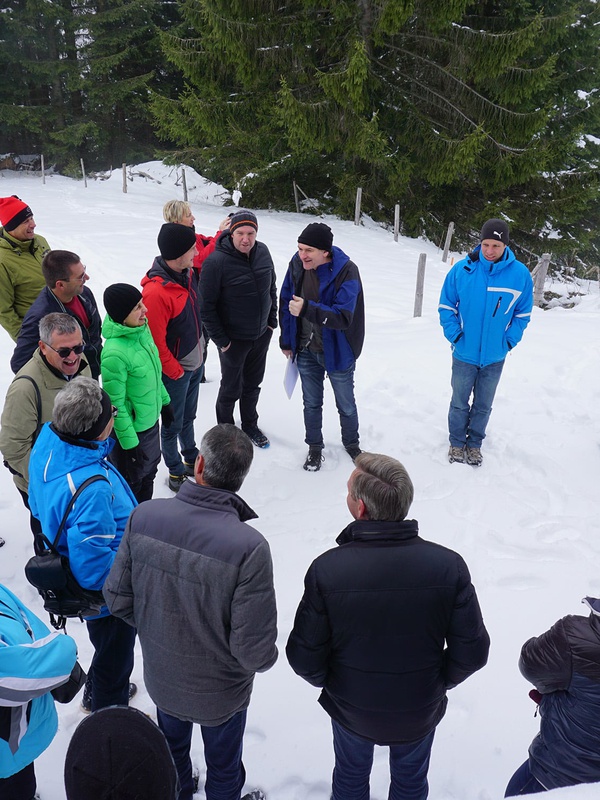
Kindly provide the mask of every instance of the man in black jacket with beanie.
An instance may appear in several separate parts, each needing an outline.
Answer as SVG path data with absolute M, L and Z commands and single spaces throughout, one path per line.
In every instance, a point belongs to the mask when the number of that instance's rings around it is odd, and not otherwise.
M 234 424 L 234 407 L 238 400 L 242 428 L 257 447 L 267 448 L 270 441 L 258 427 L 257 405 L 265 370 L 267 354 L 273 331 L 277 325 L 277 300 L 275 270 L 269 250 L 264 243 L 257 241 L 258 220 L 251 211 L 238 211 L 231 218 L 229 229 L 224 231 L 217 241 L 214 251 L 203 264 L 200 281 L 200 298 L 202 318 L 211 340 L 218 346 L 221 365 L 221 382 L 216 403 L 217 423 Z
M 416 520 L 405 520 L 413 498 L 413 485 L 402 463 L 385 455 L 362 453 L 355 460 L 356 467 L 348 482 L 347 504 L 354 521 L 336 538 L 339 546 L 322 554 L 311 564 L 305 579 L 305 589 L 287 645 L 287 657 L 294 671 L 314 686 L 323 688 L 318 701 L 332 718 L 335 759 L 331 800 L 369 800 L 369 781 L 375 744 L 390 746 L 391 785 L 388 800 L 425 800 L 428 793 L 427 773 L 435 729 L 446 711 L 447 692 L 486 664 L 490 643 L 467 566 L 459 553 L 420 538 Z

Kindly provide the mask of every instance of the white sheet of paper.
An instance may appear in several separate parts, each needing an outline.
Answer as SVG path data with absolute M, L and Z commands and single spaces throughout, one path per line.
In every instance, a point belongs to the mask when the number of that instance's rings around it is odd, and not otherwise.
M 295 360 L 291 358 L 287 358 L 287 362 L 283 382 L 285 391 L 289 399 L 291 398 L 298 379 L 299 373 Z

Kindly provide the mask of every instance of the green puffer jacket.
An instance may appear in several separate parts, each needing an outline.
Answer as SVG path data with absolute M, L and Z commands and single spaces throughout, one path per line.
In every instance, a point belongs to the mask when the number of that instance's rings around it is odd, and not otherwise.
M 158 352 L 147 323 L 135 328 L 116 323 L 107 314 L 102 325 L 102 335 L 106 339 L 101 355 L 101 371 L 103 387 L 118 410 L 118 414 L 114 421 L 114 430 L 122 448 L 128 450 L 139 444 L 137 433 L 152 428 L 159 418 L 162 407 L 171 401 L 162 381 L 162 369 Z
M 24 316 L 45 285 L 41 267 L 42 258 L 50 246 L 45 238 L 35 235 L 33 240 L 21 241 L 14 238 L 2 228 L 0 228 L 0 325 L 5 328 L 15 342 Z

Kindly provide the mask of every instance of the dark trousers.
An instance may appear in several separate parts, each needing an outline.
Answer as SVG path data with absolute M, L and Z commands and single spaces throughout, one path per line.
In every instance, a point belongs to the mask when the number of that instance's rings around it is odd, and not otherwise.
M 31 512 L 28 500 L 28 493 L 27 493 L 20 489 L 18 489 L 20 495 L 22 499 L 25 506 L 29 512 L 30 516 L 30 527 L 33 535 L 37 534 L 42 532 L 41 523 Z
M 229 720 L 218 726 L 201 726 L 206 767 L 206 777 L 205 790 L 206 800 L 240 800 L 242 790 L 246 775 L 242 760 L 243 738 L 246 721 L 246 709 L 237 713 Z M 192 800 L 193 790 L 192 765 L 190 755 L 190 749 L 193 726 L 193 722 L 181 720 L 157 709 L 157 721 L 167 740 L 178 774 L 180 785 L 178 800 Z
M 34 800 L 34 796 L 36 791 L 36 781 L 33 762 L 26 767 L 8 778 L 0 779 L 0 797 L 3 800 Z
M 520 796 L 544 792 L 547 790 L 532 774 L 529 767 L 529 759 L 520 766 L 511 778 L 505 792 L 505 797 L 509 797 Z
M 369 780 L 372 767 L 375 744 L 351 732 L 332 720 L 335 758 L 332 786 L 332 800 L 369 800 L 370 794 Z M 410 743 L 389 746 L 390 755 L 389 759 L 391 780 L 388 800 L 426 800 L 428 793 L 427 775 L 435 730 L 421 739 Z
M 139 464 L 133 465 L 131 461 L 131 451 L 123 450 L 115 434 L 113 435 L 116 444 L 108 457 L 111 462 L 126 480 L 139 503 L 152 498 L 154 482 L 161 456 L 159 425 L 158 420 L 153 427 L 137 434 L 143 457 Z
M 241 340 L 232 340 L 230 346 L 226 352 L 219 351 L 221 367 L 221 381 L 216 404 L 216 412 L 217 422 L 234 424 L 234 404 L 239 400 L 240 417 L 242 429 L 255 427 L 258 420 L 257 405 L 260 393 L 260 388 L 265 372 L 267 354 L 273 331 L 268 328 L 259 339 L 253 341 Z
M 91 674 L 92 688 L 91 702 L 93 711 L 113 705 L 129 705 L 129 681 L 133 666 L 134 658 L 133 651 L 135 642 L 136 630 L 119 618 L 110 615 L 97 619 L 87 620 L 88 635 L 95 651 L 88 674 L 88 679 Z

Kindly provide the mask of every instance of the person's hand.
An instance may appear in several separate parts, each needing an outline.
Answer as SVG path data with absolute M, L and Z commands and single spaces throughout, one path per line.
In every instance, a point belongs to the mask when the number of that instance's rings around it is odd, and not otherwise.
M 302 311 L 304 304 L 304 299 L 295 295 L 293 295 L 292 299 L 289 303 L 289 310 L 292 315 L 298 317 Z
M 165 428 L 169 428 L 174 421 L 175 417 L 172 403 L 163 406 L 160 413 L 162 426 Z
M 143 451 L 142 446 L 139 444 L 133 448 L 128 449 L 123 452 L 126 458 L 126 475 L 124 476 L 130 484 L 134 484 L 142 479 L 143 473 L 144 463 L 147 459 L 146 455 Z
M 293 351 L 288 349 L 282 349 L 281 351 L 286 358 L 292 358 L 293 354 Z
M 220 351 L 223 353 L 227 352 L 227 351 L 231 346 L 231 341 L 227 346 L 220 348 Z
M 231 219 L 230 215 L 220 222 L 219 229 L 221 231 L 228 229 L 230 225 Z

